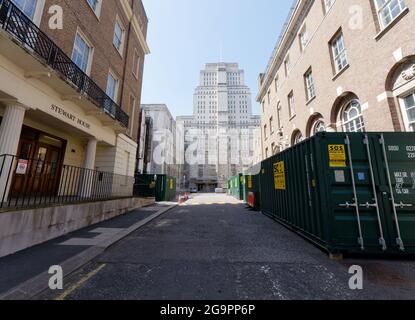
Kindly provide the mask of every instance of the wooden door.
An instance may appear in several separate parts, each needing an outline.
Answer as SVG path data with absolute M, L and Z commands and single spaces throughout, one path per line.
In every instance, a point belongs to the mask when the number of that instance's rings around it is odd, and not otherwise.
M 34 155 L 33 162 L 30 169 L 29 186 L 31 195 L 39 195 L 43 196 L 56 194 L 59 180 L 61 157 L 61 150 L 46 144 L 38 144 Z

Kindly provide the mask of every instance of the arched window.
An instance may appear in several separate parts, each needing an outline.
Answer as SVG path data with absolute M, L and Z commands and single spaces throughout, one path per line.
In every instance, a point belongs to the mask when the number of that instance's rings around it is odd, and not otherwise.
M 318 120 L 314 125 L 313 130 L 313 134 L 315 134 L 321 132 L 326 132 L 326 125 L 324 121 L 322 120 Z
M 353 100 L 347 104 L 342 113 L 342 120 L 343 130 L 346 132 L 365 132 L 365 126 L 360 103 L 358 100 Z
M 297 132 L 293 140 L 294 145 L 299 143 L 305 140 L 301 132 Z

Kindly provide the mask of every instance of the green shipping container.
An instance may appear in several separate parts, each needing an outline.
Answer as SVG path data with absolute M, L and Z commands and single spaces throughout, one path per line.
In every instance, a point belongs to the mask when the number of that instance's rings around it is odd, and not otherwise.
M 332 253 L 354 252 L 415 254 L 415 133 L 319 133 L 314 137 L 264 161 L 262 167 L 260 177 L 261 203 L 262 211 Z
M 261 209 L 260 208 L 260 180 L 261 164 L 257 164 L 244 172 L 244 185 L 243 183 L 244 202 L 247 203 L 251 207 L 257 210 Z M 255 200 L 252 202 L 252 198 Z
M 136 175 L 135 179 L 134 192 L 134 196 L 149 197 L 155 197 L 157 202 L 166 201 L 172 201 L 176 200 L 176 178 L 171 177 L 166 175 L 157 175 L 146 174 L 142 175 Z

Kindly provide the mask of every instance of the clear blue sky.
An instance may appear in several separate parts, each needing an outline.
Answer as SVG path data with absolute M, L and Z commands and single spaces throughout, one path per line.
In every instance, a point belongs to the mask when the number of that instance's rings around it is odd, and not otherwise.
M 245 70 L 247 85 L 251 88 L 254 113 L 259 113 L 259 107 L 255 100 L 258 89 L 258 74 L 264 71 L 287 15 L 292 4 L 292 0 L 143 0 L 144 5 L 149 19 L 148 36 L 148 43 L 152 53 L 146 57 L 145 64 L 142 103 L 166 103 L 174 117 L 181 115 L 191 115 L 194 88 L 198 85 L 199 73 L 205 63 L 218 62 L 222 51 L 222 62 L 237 62 Z

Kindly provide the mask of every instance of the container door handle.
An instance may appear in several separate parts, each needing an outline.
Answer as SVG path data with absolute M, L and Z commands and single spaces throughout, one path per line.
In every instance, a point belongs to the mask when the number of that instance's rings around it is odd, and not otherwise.
M 361 246 L 361 250 L 364 251 L 365 249 L 364 245 L 364 241 L 362 231 L 360 212 L 358 204 L 358 200 L 356 184 L 354 172 L 353 160 L 352 155 L 349 135 L 346 135 L 345 144 L 346 142 L 349 159 L 351 174 L 352 180 L 352 184 L 354 196 L 355 204 L 353 205 L 356 209 L 356 214 L 358 226 L 359 237 L 358 242 Z
M 373 189 L 374 199 L 374 204 L 372 204 L 366 203 L 366 208 L 368 208 L 372 207 L 376 208 L 378 222 L 380 234 L 379 243 L 382 247 L 382 250 L 385 251 L 387 250 L 386 242 L 385 240 L 382 223 L 380 211 L 379 206 L 378 196 L 377 193 L 373 167 L 372 163 L 372 159 L 370 147 L 370 143 L 368 135 L 365 135 L 364 142 L 366 146 L 366 148 L 368 159 L 371 177 L 372 191 Z
M 399 247 L 401 251 L 405 251 L 405 247 L 402 239 L 401 234 L 397 211 L 396 208 L 397 208 L 394 194 L 390 172 L 385 143 L 384 135 L 382 134 L 380 139 L 379 141 L 382 146 L 383 151 L 383 155 L 386 167 L 387 178 L 388 182 L 388 186 L 390 190 L 392 205 L 395 221 L 396 228 L 398 236 L 396 240 L 397 244 Z

